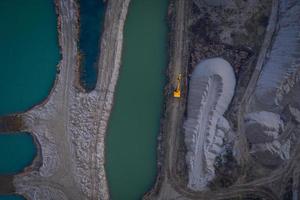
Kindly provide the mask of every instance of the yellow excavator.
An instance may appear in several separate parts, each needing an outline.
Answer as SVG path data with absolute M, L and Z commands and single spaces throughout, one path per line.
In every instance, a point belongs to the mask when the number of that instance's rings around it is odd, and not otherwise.
M 175 89 L 173 93 L 173 97 L 178 98 L 182 97 L 181 96 L 181 91 L 180 87 L 181 81 L 181 74 L 178 74 L 177 79 L 177 87 Z

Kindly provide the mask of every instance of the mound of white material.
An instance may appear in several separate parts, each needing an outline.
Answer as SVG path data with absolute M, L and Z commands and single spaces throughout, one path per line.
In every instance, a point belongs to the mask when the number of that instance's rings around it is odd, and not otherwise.
M 189 176 L 188 187 L 194 190 L 201 190 L 205 188 L 208 182 L 212 180 L 215 174 L 214 169 L 214 164 L 216 156 L 222 151 L 223 139 L 229 130 L 229 126 L 225 118 L 222 116 L 226 110 L 234 94 L 235 82 L 235 78 L 233 70 L 230 64 L 222 58 L 215 58 L 213 59 L 208 59 L 197 65 L 191 77 L 188 101 L 187 119 L 184 124 L 185 134 L 185 141 L 188 152 L 186 157 L 186 161 L 189 169 Z
M 264 105 L 272 109 L 274 106 L 279 105 L 282 99 L 295 85 L 300 79 L 300 40 L 300 25 L 299 21 L 300 17 L 300 0 L 287 0 L 280 2 L 280 7 L 278 31 L 273 44 L 272 48 L 269 53 L 269 59 L 265 63 L 261 76 L 259 78 L 255 92 L 256 97 L 262 105 Z

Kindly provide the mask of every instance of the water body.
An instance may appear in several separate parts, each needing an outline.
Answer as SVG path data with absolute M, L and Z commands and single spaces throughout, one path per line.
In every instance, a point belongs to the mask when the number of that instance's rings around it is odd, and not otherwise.
M 24 111 L 46 98 L 51 88 L 55 78 L 56 69 L 59 59 L 59 52 L 57 40 L 56 21 L 55 10 L 53 0 L 0 0 L 0 22 L 1 26 L 0 37 L 0 58 L 1 62 L 0 67 L 0 115 L 11 113 Z
M 21 197 L 23 196 L 13 195 L 0 195 L 0 200 L 25 200 L 25 198 Z
M 167 53 L 167 37 L 166 39 L 167 29 L 166 19 L 168 0 L 153 0 L 149 1 L 141 0 L 132 0 L 129 10 L 127 20 L 125 25 L 123 57 L 121 70 L 116 92 L 115 100 L 107 135 L 106 158 L 106 168 L 111 195 L 112 199 L 133 200 L 138 199 L 153 186 L 156 174 L 156 154 L 157 136 L 159 131 L 161 111 L 163 99 L 163 88 L 165 81 L 165 72 Z
M 27 133 L 19 133 L 17 134 L 1 134 L 0 137 L 0 175 L 17 173 L 23 170 L 24 167 L 29 166 L 36 155 L 36 150 L 32 136 L 31 136 Z
M 48 95 L 51 89 L 55 79 L 56 67 L 59 61 L 59 51 L 57 39 L 56 20 L 55 8 L 52 0 L 0 0 L 0 22 L 1 26 L 0 37 L 0 58 L 1 62 L 0 67 L 0 115 L 6 115 L 12 113 L 27 111 L 26 110 L 45 99 Z M 11 174 L 19 172 L 31 163 L 36 154 L 36 148 L 30 135 L 25 133 L 6 135 L 0 134 L 0 174 Z M 0 200 L 19 200 L 25 198 L 15 195 L 0 196 Z
M 79 0 L 80 8 L 80 31 L 79 46 L 81 54 L 81 75 L 80 79 L 81 83 L 86 90 L 90 91 L 95 88 L 97 80 L 97 73 L 98 75 L 97 64 L 98 57 L 100 54 L 100 44 L 103 27 L 105 12 L 106 4 L 101 0 Z

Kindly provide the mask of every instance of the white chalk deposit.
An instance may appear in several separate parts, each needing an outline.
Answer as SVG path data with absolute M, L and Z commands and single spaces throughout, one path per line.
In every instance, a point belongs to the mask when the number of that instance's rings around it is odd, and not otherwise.
M 299 82 L 300 76 L 300 25 L 299 21 L 300 17 L 300 0 L 287 0 L 285 1 L 280 1 L 280 9 L 278 26 L 278 30 L 275 36 L 276 36 L 269 54 L 269 58 L 265 62 L 262 73 L 258 81 L 255 92 L 256 99 L 266 108 L 271 111 L 274 107 L 279 105 L 285 95 L 290 92 L 293 87 Z
M 188 167 L 188 187 L 193 190 L 202 190 L 206 188 L 207 183 L 213 179 L 215 174 L 214 169 L 214 164 L 216 156 L 222 151 L 223 139 L 230 130 L 229 124 L 223 115 L 232 99 L 234 93 L 235 83 L 235 78 L 233 70 L 230 64 L 222 58 L 215 58 L 213 59 L 208 59 L 197 65 L 191 77 L 188 100 L 187 119 L 184 124 L 185 134 L 185 141 L 188 152 L 186 156 L 186 160 Z

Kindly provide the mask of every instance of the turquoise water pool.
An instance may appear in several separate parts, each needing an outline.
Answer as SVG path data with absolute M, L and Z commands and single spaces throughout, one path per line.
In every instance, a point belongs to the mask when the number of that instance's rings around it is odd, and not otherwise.
M 57 40 L 56 19 L 55 9 L 53 0 L 0 0 L 0 22 L 1 26 L 0 37 L 0 57 L 1 61 L 0 68 L 0 115 L 5 115 L 13 113 L 25 111 L 47 97 L 51 89 L 55 79 L 56 67 L 59 61 L 59 49 Z M 26 133 L 17 133 L 15 134 L 0 134 L 0 174 L 14 174 L 22 171 L 27 166 L 31 164 L 36 154 L 36 149 L 32 137 Z M 14 195 L 0 196 L 0 200 L 19 200 L 24 198 Z
M 81 76 L 80 80 L 85 89 L 89 91 L 95 88 L 97 80 L 97 73 L 98 75 L 97 64 L 98 58 L 100 54 L 100 46 L 101 36 L 103 29 L 103 25 L 104 21 L 106 4 L 101 0 L 79 0 L 80 10 L 80 31 L 79 46 L 81 54 Z
M 165 81 L 165 68 L 167 64 L 167 37 L 166 39 L 167 29 L 166 19 L 168 0 L 153 0 L 149 1 L 139 0 L 132 0 L 128 13 L 128 17 L 125 24 L 123 56 L 121 69 L 116 92 L 114 105 L 107 134 L 106 149 L 106 168 L 111 196 L 113 200 L 132 200 L 141 199 L 142 195 L 149 190 L 154 183 L 156 175 L 156 153 L 157 137 L 160 125 L 160 120 L 163 98 L 163 88 Z
M 0 67 L 0 115 L 3 115 L 16 112 L 21 112 L 26 110 L 45 99 L 49 93 L 55 80 L 56 66 L 59 61 L 59 50 L 57 41 L 56 18 L 54 5 L 52 0 L 0 0 L 0 22 L 1 26 L 0 37 L 0 58 L 1 62 Z

